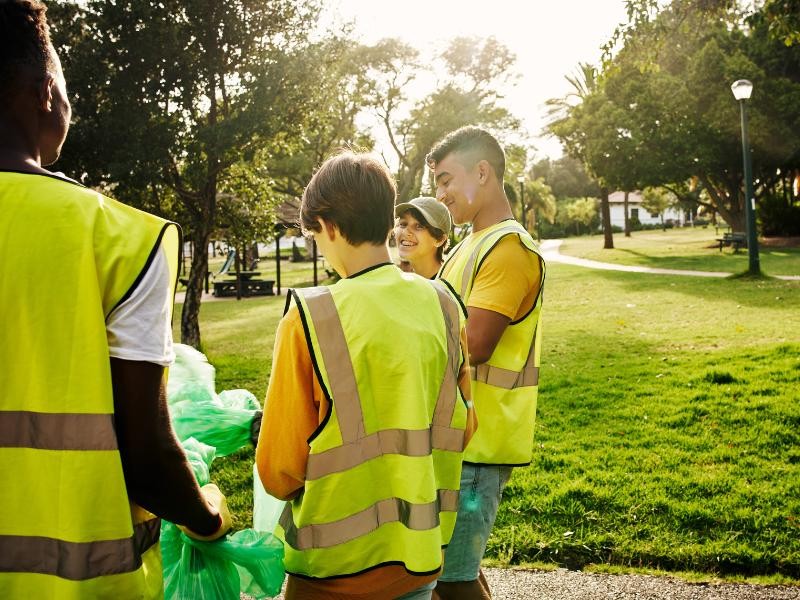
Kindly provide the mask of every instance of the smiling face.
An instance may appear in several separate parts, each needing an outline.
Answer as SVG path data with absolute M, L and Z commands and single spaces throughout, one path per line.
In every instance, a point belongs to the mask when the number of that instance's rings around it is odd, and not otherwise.
M 443 244 L 445 240 L 437 240 L 425 225 L 413 216 L 410 211 L 404 213 L 397 219 L 393 233 L 401 260 L 408 261 L 413 263 L 428 258 L 436 256 L 438 247 Z
M 482 161 L 471 167 L 466 167 L 457 153 L 451 153 L 435 164 L 434 171 L 436 186 L 436 198 L 447 207 L 455 224 L 471 223 L 480 208 L 481 204 Z

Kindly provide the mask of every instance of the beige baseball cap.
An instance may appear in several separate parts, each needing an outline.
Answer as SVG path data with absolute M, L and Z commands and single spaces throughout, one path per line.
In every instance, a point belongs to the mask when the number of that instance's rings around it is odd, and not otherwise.
M 430 226 L 442 231 L 446 234 L 449 234 L 452 227 L 452 222 L 450 214 L 447 208 L 433 197 L 418 197 L 409 201 L 396 205 L 394 214 L 398 217 L 412 208 L 418 210 Z

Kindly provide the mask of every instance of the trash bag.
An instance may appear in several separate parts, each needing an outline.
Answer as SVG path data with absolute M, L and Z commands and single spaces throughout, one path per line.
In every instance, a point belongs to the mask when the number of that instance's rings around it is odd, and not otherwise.
M 241 591 L 260 600 L 280 594 L 284 577 L 283 556 L 283 543 L 271 534 L 260 533 L 251 529 L 239 531 L 215 542 L 202 542 L 188 537 L 172 524 L 167 522 L 167 532 L 162 527 L 162 555 L 165 566 L 164 573 L 165 598 L 185 600 L 239 600 Z M 178 560 L 173 562 L 167 568 L 168 556 L 173 559 L 179 547 Z
M 275 498 L 266 492 L 260 479 L 256 465 L 254 463 L 253 468 L 253 480 L 254 484 L 253 491 L 254 506 L 253 511 L 253 526 L 256 531 L 261 532 L 272 532 L 275 528 L 286 503 Z
M 273 527 L 268 531 L 244 530 L 229 534 L 214 542 L 200 542 L 187 536 L 173 523 L 162 521 L 161 544 L 165 594 L 166 600 L 239 600 L 241 591 L 260 600 L 280 594 L 285 573 L 283 562 L 283 543 L 271 533 Z M 217 395 L 214 388 L 214 369 L 203 354 L 190 347 L 175 344 L 176 364 L 169 370 L 168 401 L 171 421 L 199 485 L 208 484 L 210 465 L 216 456 L 225 456 L 249 444 L 253 417 L 261 409 L 255 397 L 246 390 L 228 390 Z
M 169 374 L 167 384 L 167 396 L 169 404 L 191 399 L 195 401 L 212 401 L 216 398 L 215 389 L 215 370 L 204 355 L 193 347 L 182 344 L 174 344 L 174 351 L 177 359 L 169 369 Z
M 170 405 L 169 409 L 173 426 L 179 439 L 184 440 L 192 437 L 203 443 L 215 447 L 217 456 L 226 456 L 249 444 L 252 422 L 257 410 L 231 407 L 226 406 L 218 402 L 185 400 Z

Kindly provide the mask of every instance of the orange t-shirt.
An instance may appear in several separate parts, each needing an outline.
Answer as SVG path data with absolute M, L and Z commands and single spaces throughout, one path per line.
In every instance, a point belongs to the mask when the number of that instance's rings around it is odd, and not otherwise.
M 309 449 L 308 440 L 324 420 L 328 412 L 328 402 L 316 377 L 298 309 L 294 304 L 279 323 L 276 334 L 272 368 L 256 454 L 256 461 L 260 477 L 267 492 L 280 499 L 292 499 L 304 486 Z M 357 575 L 333 579 L 313 580 L 290 576 L 287 589 L 287 598 L 341 598 L 349 600 L 379 600 L 404 594 L 435 580 L 439 574 L 420 576 L 411 574 L 400 565 L 389 565 L 372 569 Z M 458 378 L 461 394 L 469 405 L 466 433 L 467 442 L 477 427 L 477 419 L 472 408 L 468 360 L 465 358 Z M 467 357 L 466 332 L 462 327 L 461 340 L 463 356 Z

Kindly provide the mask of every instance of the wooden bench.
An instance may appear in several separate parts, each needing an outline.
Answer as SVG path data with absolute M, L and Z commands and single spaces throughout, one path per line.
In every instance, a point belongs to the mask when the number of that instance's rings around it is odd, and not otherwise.
M 720 252 L 721 252 L 724 246 L 732 246 L 736 253 L 740 248 L 747 247 L 747 238 L 745 233 L 739 232 L 724 232 L 722 238 L 717 238 Z
M 250 277 L 241 277 L 241 293 L 243 297 L 266 295 L 275 295 L 274 288 L 275 280 L 267 280 L 253 279 L 251 275 Z M 237 296 L 237 279 L 215 281 L 213 285 L 214 288 L 213 293 L 215 297 L 233 297 Z

